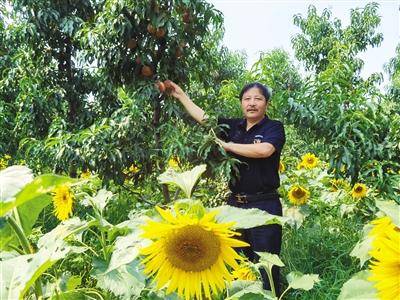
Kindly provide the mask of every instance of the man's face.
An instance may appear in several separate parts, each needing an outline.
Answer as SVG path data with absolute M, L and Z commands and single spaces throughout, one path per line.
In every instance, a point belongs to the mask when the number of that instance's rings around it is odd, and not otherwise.
M 247 120 L 254 121 L 252 122 L 261 120 L 264 116 L 267 108 L 267 103 L 266 99 L 261 92 L 257 87 L 253 87 L 246 91 L 243 95 L 241 101 L 241 106 L 244 116 Z

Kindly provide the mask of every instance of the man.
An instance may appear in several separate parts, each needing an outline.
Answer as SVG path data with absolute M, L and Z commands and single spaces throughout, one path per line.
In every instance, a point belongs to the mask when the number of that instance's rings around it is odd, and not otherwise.
M 219 119 L 219 123 L 228 125 L 229 129 L 223 139 L 217 141 L 226 151 L 231 153 L 242 162 L 239 167 L 239 177 L 230 183 L 231 194 L 228 200 L 228 204 L 236 207 L 247 208 L 257 208 L 275 215 L 282 216 L 282 207 L 276 190 L 280 184 L 278 171 L 281 151 L 285 142 L 284 128 L 282 123 L 268 118 L 266 112 L 270 99 L 270 93 L 267 87 L 257 82 L 244 86 L 239 96 L 244 119 Z M 273 224 L 249 229 L 242 231 L 242 239 L 249 243 L 250 247 L 241 249 L 250 261 L 256 262 L 259 258 L 254 251 L 279 254 L 281 249 L 282 229 L 280 225 Z M 173 90 L 171 95 L 180 101 L 191 116 L 202 125 L 207 117 L 202 109 L 193 102 L 177 84 L 171 83 Z M 272 272 L 276 294 L 279 295 L 279 269 L 274 266 Z M 265 289 L 271 289 L 265 270 L 261 270 Z

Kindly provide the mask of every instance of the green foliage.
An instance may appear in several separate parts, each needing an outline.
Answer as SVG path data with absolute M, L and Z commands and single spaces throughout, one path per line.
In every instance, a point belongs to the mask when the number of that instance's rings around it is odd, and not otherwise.
M 271 113 L 278 116 L 294 126 L 309 143 L 319 139 L 318 149 L 328 155 L 331 168 L 337 171 L 346 166 L 346 173 L 352 177 L 352 181 L 364 180 L 395 200 L 398 185 L 396 177 L 388 176 L 383 173 L 376 172 L 375 178 L 379 176 L 379 180 L 371 179 L 373 170 L 367 166 L 373 161 L 386 161 L 382 168 L 396 170 L 400 158 L 398 108 L 396 104 L 380 92 L 377 86 L 381 79 L 382 74 L 373 74 L 365 81 L 359 76 L 363 63 L 356 55 L 370 46 L 378 46 L 383 36 L 375 31 L 380 21 L 377 4 L 368 4 L 363 10 L 357 9 L 351 11 L 351 24 L 344 29 L 338 20 L 331 21 L 331 12 L 326 8 L 321 15 L 317 14 L 315 7 L 310 6 L 307 17 L 295 15 L 295 24 L 303 31 L 293 39 L 296 56 L 312 72 L 306 80 L 301 79 L 286 53 L 280 50 L 275 50 L 265 54 L 253 68 L 253 73 L 276 90 L 271 102 Z
M 360 67 L 362 62 L 354 58 L 356 55 L 365 50 L 369 46 L 379 46 L 383 39 L 383 35 L 375 32 L 380 23 L 380 18 L 378 14 L 379 5 L 376 3 L 369 3 L 362 9 L 352 9 L 350 15 L 350 25 L 343 29 L 339 19 L 331 20 L 332 12 L 328 9 L 324 9 L 321 15 L 318 15 L 315 7 L 311 5 L 308 10 L 308 16 L 305 18 L 300 15 L 294 15 L 294 24 L 300 28 L 302 33 L 296 35 L 292 40 L 296 57 L 300 61 L 304 61 L 305 65 L 308 70 L 313 70 L 317 73 L 324 71 L 328 66 L 330 61 L 329 56 L 331 51 L 338 43 L 349 46 L 349 51 L 355 63 Z
M 385 65 L 385 69 L 388 74 L 390 78 L 390 83 L 388 89 L 388 94 L 393 100 L 395 102 L 399 105 L 400 99 L 400 43 L 396 48 L 396 50 L 395 57 L 391 58 L 387 64 Z
M 12 3 L 11 24 L 1 30 L 4 34 L 6 54 L 0 65 L 3 75 L 0 86 L 0 113 L 5 130 L 1 132 L 0 149 L 20 157 L 29 157 L 30 166 L 37 171 L 44 169 L 51 171 L 68 173 L 73 178 L 86 169 L 98 173 L 105 182 L 115 181 L 121 184 L 126 178 L 122 171 L 133 164 L 140 165 L 142 170 L 135 176 L 135 182 L 162 168 L 171 152 L 196 163 L 208 159 L 211 164 L 218 159 L 206 151 L 198 153 L 197 148 L 208 143 L 203 139 L 204 131 L 200 131 L 191 124 L 176 126 L 183 113 L 175 102 L 158 93 L 154 87 L 155 80 L 172 79 L 191 92 L 203 103 L 214 102 L 216 92 L 222 81 L 239 76 L 245 67 L 244 56 L 238 53 L 231 53 L 219 45 L 223 35 L 221 14 L 205 1 L 178 1 L 173 4 L 156 1 L 101 1 L 95 3 L 83 0 L 70 5 L 65 3 L 18 1 Z M 182 131 L 190 132 L 187 144 L 176 144 L 176 136 L 182 136 Z M 151 75 L 142 72 L 146 66 L 150 67 Z M 155 34 L 149 25 L 154 26 Z

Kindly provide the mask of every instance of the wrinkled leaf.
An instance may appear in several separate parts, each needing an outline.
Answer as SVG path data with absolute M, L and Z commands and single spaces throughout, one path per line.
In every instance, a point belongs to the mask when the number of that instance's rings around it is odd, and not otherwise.
M 99 211 L 103 211 L 108 202 L 112 197 L 113 193 L 104 189 L 102 189 L 98 191 L 98 193 L 93 197 L 87 196 L 81 203 L 85 206 L 93 206 L 99 210 Z
M 122 266 L 130 263 L 137 258 L 139 254 L 139 250 L 143 247 L 145 247 L 149 242 L 140 237 L 140 231 L 138 230 L 126 236 L 118 237 L 116 240 L 113 253 L 111 257 L 110 262 L 106 271 L 106 272 L 110 272 L 121 267 Z
M 394 224 L 398 227 L 400 227 L 400 205 L 399 205 L 393 201 L 386 201 L 376 200 L 376 205 L 381 211 L 385 213 L 385 215 L 389 216 Z
M 109 272 L 107 272 L 108 267 L 107 263 L 98 259 L 94 259 L 94 267 L 91 274 L 93 277 L 97 279 L 97 287 L 105 290 L 109 290 L 117 296 L 120 296 L 124 299 L 138 299 L 140 296 L 140 294 L 145 286 L 145 277 L 139 268 L 139 261 L 134 261 L 128 264 L 123 265 Z
M 272 267 L 272 265 L 277 265 L 275 266 L 283 267 L 285 266 L 283 262 L 281 260 L 278 255 L 266 252 L 255 252 L 260 256 L 259 263 L 261 264 L 269 266 L 267 267 Z
M 227 205 L 222 205 L 211 210 L 218 210 L 216 218 L 219 223 L 223 223 L 236 222 L 232 227 L 234 229 L 246 229 L 264 225 L 275 224 L 279 224 L 283 225 L 286 221 L 286 218 L 279 216 L 270 214 L 266 212 L 256 208 L 248 209 L 244 209 L 231 206 Z
M 341 291 L 339 295 L 338 300 L 378 300 L 377 292 L 373 285 L 373 282 L 368 281 L 367 278 L 371 275 L 368 270 L 364 270 L 359 272 L 352 276 L 353 277 L 343 284 Z
M 314 286 L 314 284 L 319 282 L 320 281 L 319 276 L 318 274 L 303 274 L 299 272 L 290 272 L 286 277 L 290 287 L 294 289 L 298 289 L 307 290 L 305 291 L 311 290 Z
M 81 220 L 77 217 L 75 217 L 64 221 L 52 230 L 41 237 L 38 242 L 38 248 L 49 247 L 55 244 L 62 242 L 64 239 L 72 234 L 77 234 L 81 232 L 94 224 L 96 221 L 87 222 Z
M 0 262 L 1 281 L 0 294 L 0 299 L 22 299 L 26 293 L 40 275 L 53 265 L 58 260 L 66 256 L 73 251 L 73 247 L 69 247 L 65 242 L 58 242 L 57 244 L 47 245 L 48 247 L 41 248 L 37 253 L 33 254 L 23 255 Z
M 258 281 L 243 281 L 237 280 L 239 281 L 233 281 L 228 288 L 229 293 L 230 297 L 226 298 L 226 300 L 237 300 L 235 299 L 244 300 L 272 300 L 277 298 L 273 296 L 270 292 L 263 289 L 262 282 Z
M 0 171 L 0 202 L 5 202 L 10 201 L 12 197 L 16 195 L 24 186 L 33 180 L 33 176 L 32 172 L 28 167 L 24 166 L 20 166 L 16 165 L 17 166 L 11 166 L 5 169 Z
M 350 254 L 350 256 L 358 258 L 360 261 L 360 267 L 362 267 L 366 261 L 367 261 L 372 257 L 369 255 L 369 251 L 372 250 L 372 244 L 373 238 L 368 236 L 366 236 L 358 242 L 357 243 L 354 247 Z
M 306 214 L 302 213 L 302 208 L 300 207 L 293 206 L 289 207 L 287 206 L 283 208 L 283 215 L 286 219 L 286 223 L 290 225 L 291 226 L 295 226 L 297 229 L 301 227 L 302 224 L 306 217 Z

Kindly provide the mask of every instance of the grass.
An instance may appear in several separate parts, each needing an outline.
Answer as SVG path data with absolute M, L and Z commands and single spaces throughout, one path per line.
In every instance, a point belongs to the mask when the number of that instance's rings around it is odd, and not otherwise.
M 348 255 L 361 236 L 361 231 L 363 224 L 361 220 L 355 216 L 351 218 L 332 217 L 328 215 L 310 215 L 299 229 L 287 228 L 284 232 L 282 251 L 281 256 L 286 266 L 281 272 L 282 278 L 292 271 L 297 271 L 307 274 L 318 274 L 321 280 L 311 291 L 295 290 L 291 290 L 284 299 L 337 299 L 343 284 L 355 273 L 359 271 L 359 265 L 358 261 Z M 286 279 L 283 279 L 284 285 L 287 286 Z

